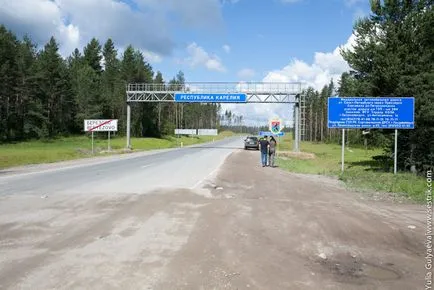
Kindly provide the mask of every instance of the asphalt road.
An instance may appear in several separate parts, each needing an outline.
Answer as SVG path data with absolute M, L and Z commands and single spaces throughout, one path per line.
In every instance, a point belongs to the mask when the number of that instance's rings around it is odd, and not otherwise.
M 424 289 L 429 274 L 424 265 L 426 253 L 425 243 L 426 211 L 421 205 L 372 200 L 367 194 L 348 191 L 339 180 L 321 176 L 293 174 L 280 169 L 260 166 L 258 151 L 242 151 L 242 139 L 238 137 L 191 148 L 185 148 L 29 167 L 0 173 L 0 289 L 26 290 L 71 289 L 109 290 L 113 289 L 202 290 L 322 289 L 393 290 Z
M 97 159 L 93 162 L 74 162 L 74 165 L 58 165 L 45 170 L 43 166 L 39 169 L 28 172 L 24 171 L 15 174 L 0 174 L 0 195 L 17 194 L 35 194 L 48 195 L 65 193 L 66 194 L 78 194 L 84 192 L 88 194 L 132 193 L 137 194 L 161 188 L 181 188 L 192 189 L 199 186 L 201 182 L 218 168 L 229 154 L 235 150 L 243 148 L 243 142 L 241 137 L 233 137 L 215 142 L 170 150 L 162 150 L 155 154 L 147 152 L 143 155 L 136 155 L 132 158 L 123 156 L 116 157 L 103 161 Z

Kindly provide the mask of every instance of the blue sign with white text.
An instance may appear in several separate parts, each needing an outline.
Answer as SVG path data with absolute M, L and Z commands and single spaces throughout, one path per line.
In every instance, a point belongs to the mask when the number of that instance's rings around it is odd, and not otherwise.
M 282 131 L 276 134 L 273 133 L 268 131 L 260 131 L 259 134 L 259 136 L 284 136 L 284 132 Z
M 189 93 L 175 93 L 174 96 L 175 102 L 201 103 L 243 103 L 247 102 L 247 95 L 242 93 L 226 94 L 211 94 Z
M 411 97 L 400 98 L 396 97 L 350 97 L 346 98 L 336 97 L 330 97 L 328 100 L 328 128 L 355 129 L 355 128 L 388 129 L 414 129 L 414 109 L 415 99 Z

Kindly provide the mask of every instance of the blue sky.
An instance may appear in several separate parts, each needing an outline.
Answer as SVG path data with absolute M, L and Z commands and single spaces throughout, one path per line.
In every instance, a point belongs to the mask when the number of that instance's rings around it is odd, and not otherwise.
M 355 17 L 369 11 L 367 1 L 321 0 L 300 0 L 293 3 L 283 3 L 277 0 L 240 0 L 235 3 L 226 3 L 222 9 L 224 24 L 214 30 L 204 30 L 196 29 L 190 30 L 176 29 L 177 43 L 184 46 L 194 41 L 206 51 L 217 55 L 228 71 L 223 73 L 208 70 L 203 67 L 191 68 L 187 66 L 182 67 L 190 81 L 239 81 L 237 74 L 240 70 L 247 68 L 255 70 L 256 74 L 251 80 L 261 81 L 268 72 L 287 65 L 293 57 L 312 64 L 315 52 L 332 52 L 339 44 L 345 44 L 351 34 Z M 173 75 L 179 67 L 172 59 L 166 59 L 157 67 Z M 222 47 L 225 44 L 230 46 L 230 52 L 226 54 Z M 176 52 L 178 57 L 183 57 L 183 51 Z
M 180 70 L 184 72 L 187 81 L 197 82 L 280 81 L 300 81 L 319 89 L 333 79 L 337 81 L 341 73 L 350 69 L 338 52 L 341 46 L 350 47 L 354 40 L 352 29 L 356 17 L 369 14 L 369 0 L 145 0 L 0 0 L 0 22 L 20 36 L 27 34 L 42 46 L 53 34 L 59 42 L 62 55 L 66 57 L 77 47 L 83 48 L 93 36 L 103 42 L 109 37 L 113 39 L 120 53 L 129 43 L 141 50 L 156 72 L 160 70 L 167 81 Z M 244 116 L 246 120 L 262 122 L 277 115 L 286 120 L 293 118 L 287 107 L 262 105 L 248 106 L 228 105 L 224 107 Z

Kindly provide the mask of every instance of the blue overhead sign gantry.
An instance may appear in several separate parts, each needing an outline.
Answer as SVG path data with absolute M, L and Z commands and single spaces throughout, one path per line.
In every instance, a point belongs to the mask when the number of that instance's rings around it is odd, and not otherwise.
M 175 102 L 199 103 L 215 103 L 213 102 L 220 103 L 247 103 L 247 95 L 243 93 L 225 94 L 218 94 L 184 93 L 175 93 L 174 98 Z
M 344 98 L 338 97 L 330 97 L 328 100 L 328 128 L 353 129 L 361 128 L 382 129 L 414 129 L 414 106 L 415 102 L 414 97 L 407 97 L 403 98 L 393 97 L 348 97 Z

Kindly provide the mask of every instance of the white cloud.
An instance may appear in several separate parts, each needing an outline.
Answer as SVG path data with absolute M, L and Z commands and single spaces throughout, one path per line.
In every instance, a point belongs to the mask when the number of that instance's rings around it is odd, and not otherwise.
M 333 52 L 316 52 L 314 56 L 314 61 L 311 65 L 305 62 L 294 58 L 288 65 L 281 69 L 272 71 L 267 74 L 263 81 L 266 82 L 303 82 L 319 90 L 333 78 L 335 81 L 339 79 L 342 72 L 348 71 L 349 67 L 345 60 L 342 57 L 340 53 L 341 48 L 350 48 L 354 45 L 356 37 L 352 34 L 344 45 L 336 48 Z
M 349 7 L 350 7 L 357 5 L 358 3 L 362 3 L 367 1 L 365 0 L 344 0 L 345 5 Z
M 223 47 L 223 49 L 226 53 L 230 53 L 231 49 L 232 48 L 228 45 L 223 45 L 222 49 Z
M 316 52 L 314 56 L 314 60 L 311 65 L 301 60 L 294 59 L 287 65 L 281 69 L 268 72 L 262 82 L 271 82 L 275 83 L 290 82 L 302 82 L 305 86 L 311 86 L 320 91 L 323 86 L 329 83 L 332 77 L 336 85 L 342 73 L 349 70 L 349 67 L 340 54 L 340 48 L 351 49 L 355 43 L 356 38 L 355 35 L 351 35 L 345 44 L 337 48 L 331 52 Z M 238 115 L 243 115 L 248 124 L 259 124 L 266 125 L 269 119 L 278 116 L 286 122 L 292 122 L 293 116 L 293 105 L 285 104 L 245 104 L 243 105 L 231 104 L 222 105 L 223 110 L 231 110 Z M 272 91 L 277 89 L 278 84 L 266 89 Z M 239 88 L 241 89 L 247 85 L 240 83 Z
M 201 66 L 207 68 L 208 70 L 221 72 L 225 72 L 226 70 L 220 59 L 217 55 L 211 54 L 205 51 L 206 50 L 194 42 L 187 46 L 187 52 L 189 56 L 183 61 L 188 64 L 192 67 L 196 67 Z
M 142 50 L 142 53 L 146 61 L 150 63 L 158 63 L 162 61 L 162 56 L 156 53 L 150 51 L 144 50 Z
M 237 74 L 238 78 L 242 80 L 246 81 L 253 78 L 256 74 L 256 73 L 253 69 L 247 68 L 240 70 Z
M 28 0 L 14 1 L 0 0 L 0 18 L 5 26 L 20 35 L 28 35 L 36 42 L 43 45 L 48 41 L 51 36 L 55 36 L 58 41 L 62 43 L 63 50 L 71 51 L 79 44 L 80 32 L 78 27 L 73 24 L 66 25 L 62 20 L 63 14 L 60 8 L 55 2 L 48 0 L 40 0 L 36 1 Z
M 215 29 L 222 26 L 223 22 L 221 11 L 221 3 L 217 0 L 191 0 L 187 1 L 169 0 L 164 1 L 148 0 L 136 0 L 128 1 L 132 6 L 125 1 L 111 0 L 0 0 L 0 15 L 1 23 L 5 25 L 19 36 L 27 34 L 37 43 L 43 45 L 53 36 L 61 43 L 61 53 L 65 56 L 70 54 L 76 47 L 81 48 L 89 42 L 93 36 L 103 43 L 108 38 L 112 38 L 117 47 L 125 47 L 130 44 L 143 51 L 148 51 L 160 56 L 157 60 L 164 56 L 170 55 L 175 46 L 171 29 L 175 20 L 178 26 L 182 25 L 198 29 Z

